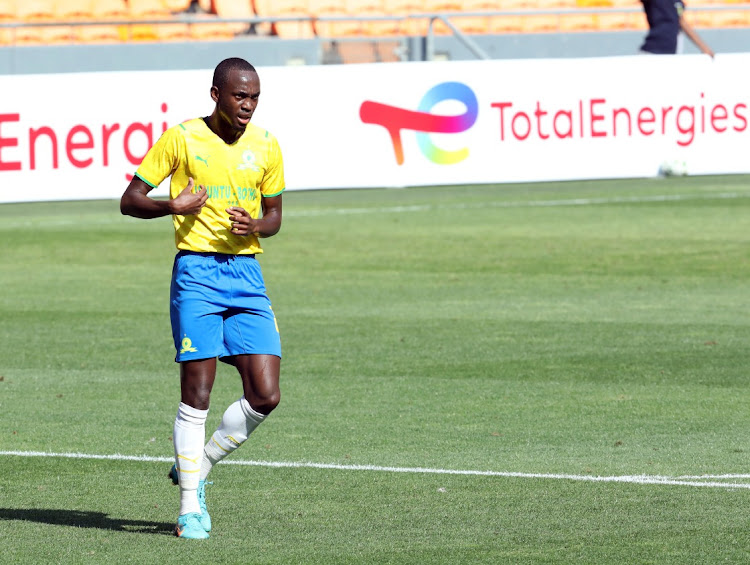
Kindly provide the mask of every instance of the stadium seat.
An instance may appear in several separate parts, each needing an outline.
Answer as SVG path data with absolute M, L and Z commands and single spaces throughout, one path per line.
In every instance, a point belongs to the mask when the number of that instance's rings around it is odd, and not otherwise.
M 124 0 L 97 0 L 92 3 L 92 14 L 93 18 L 100 21 L 125 20 L 129 18 L 129 10 Z
M 750 24 L 749 12 L 744 10 L 721 10 L 723 11 L 707 12 L 710 16 L 710 27 L 715 28 L 725 28 L 748 27 Z
M 175 13 L 185 12 L 189 9 L 191 4 L 191 0 L 163 0 L 166 7 L 170 12 Z
M 617 31 L 638 29 L 637 20 L 642 15 L 614 10 L 612 11 L 604 11 L 597 14 L 598 18 L 598 29 L 604 31 Z
M 123 39 L 125 34 L 120 31 L 121 26 L 113 25 L 91 25 L 89 26 L 82 26 L 78 28 L 77 38 L 79 42 L 89 44 L 109 44 L 120 43 Z
M 226 41 L 234 39 L 235 35 L 233 31 L 226 24 L 215 22 L 218 16 L 211 14 L 196 14 L 197 19 L 205 21 L 207 23 L 193 23 L 189 25 L 189 32 L 192 39 L 199 41 Z
M 309 12 L 307 4 L 307 0 L 255 0 L 255 13 L 261 17 L 309 17 Z M 304 20 L 280 22 L 274 22 L 273 27 L 267 26 L 272 30 L 275 35 L 285 38 L 311 38 L 315 35 L 312 23 L 312 20 Z
M 54 5 L 55 7 L 55 19 L 60 20 L 87 20 L 93 18 L 92 3 L 90 0 L 57 0 Z
M 559 17 L 559 31 L 571 33 L 594 31 L 599 29 L 598 19 L 596 14 L 588 13 L 582 14 L 561 14 Z
M 250 0 L 213 0 L 213 6 L 217 14 L 220 18 L 233 19 L 250 19 L 255 17 L 255 12 Z M 231 23 L 223 24 L 230 28 L 234 34 L 239 34 L 247 33 L 250 29 L 250 23 Z
M 463 3 L 459 0 L 426 0 L 423 3 L 423 11 L 428 12 L 455 12 L 464 10 Z
M 9 22 L 17 19 L 16 0 L 0 0 L 0 22 Z
M 53 0 L 22 0 L 16 4 L 16 13 L 19 20 L 24 22 L 47 21 L 51 21 L 55 19 L 55 8 Z
M 163 0 L 128 0 L 127 4 L 130 16 L 136 19 L 159 19 L 171 17 L 171 13 L 167 7 Z
M 489 16 L 469 16 L 467 17 L 452 17 L 450 20 L 459 30 L 466 34 L 475 34 L 477 35 L 489 33 Z
M 463 10 L 467 12 L 483 12 L 500 11 L 500 4 L 499 0 L 466 0 L 463 4 Z
M 191 29 L 189 24 L 185 23 L 178 22 L 170 24 L 160 24 L 153 27 L 158 41 L 163 42 L 181 42 L 189 41 L 193 38 Z
M 489 33 L 497 34 L 514 33 L 523 33 L 523 16 L 509 15 L 507 16 L 490 16 L 488 24 L 488 29 Z
M 393 36 L 400 34 L 400 24 L 398 20 L 384 20 L 367 20 L 360 22 L 360 31 L 362 35 L 377 37 Z M 363 17 L 374 17 L 386 15 L 385 4 L 384 0 L 348 0 L 348 9 L 351 14 Z
M 559 30 L 559 18 L 555 15 L 549 15 L 540 14 L 536 15 L 528 15 L 523 17 L 523 33 L 538 33 L 555 32 Z
M 323 37 L 341 37 L 356 36 L 361 34 L 360 22 L 355 20 L 327 21 L 315 19 L 314 24 L 314 28 L 317 35 Z M 314 18 L 325 17 L 338 17 L 351 16 L 348 10 L 347 0 L 309 0 L 309 7 L 310 13 Z

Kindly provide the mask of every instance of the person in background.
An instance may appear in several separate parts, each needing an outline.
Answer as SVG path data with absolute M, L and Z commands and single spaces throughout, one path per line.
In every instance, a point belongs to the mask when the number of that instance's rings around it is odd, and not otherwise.
M 654 54 L 678 54 L 683 52 L 683 37 L 682 32 L 696 45 L 701 52 L 713 58 L 715 53 L 702 39 L 696 31 L 686 20 L 684 16 L 685 6 L 682 0 L 641 0 L 649 26 L 649 31 L 640 49 L 641 53 Z

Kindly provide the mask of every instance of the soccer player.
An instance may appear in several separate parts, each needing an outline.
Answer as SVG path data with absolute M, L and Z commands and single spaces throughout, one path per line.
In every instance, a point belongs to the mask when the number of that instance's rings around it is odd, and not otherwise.
M 205 480 L 212 466 L 238 448 L 280 402 L 280 336 L 256 255 L 262 252 L 258 238 L 274 236 L 282 225 L 283 159 L 276 138 L 250 122 L 260 97 L 260 81 L 254 66 L 242 59 L 230 57 L 216 66 L 209 95 L 216 104 L 211 116 L 193 119 L 168 129 L 148 152 L 121 198 L 121 213 L 143 219 L 172 215 L 178 252 L 174 261 L 170 297 L 170 314 L 176 359 L 180 366 L 181 397 L 173 429 L 175 464 L 169 475 L 180 488 L 180 510 L 175 532 L 179 538 L 207 539 L 212 525 L 205 503 Z M 227 408 L 219 426 L 205 446 L 205 425 L 218 359 L 236 367 L 242 382 L 243 396 Z M 165 200 L 151 198 L 148 193 L 170 175 L 170 198 Z

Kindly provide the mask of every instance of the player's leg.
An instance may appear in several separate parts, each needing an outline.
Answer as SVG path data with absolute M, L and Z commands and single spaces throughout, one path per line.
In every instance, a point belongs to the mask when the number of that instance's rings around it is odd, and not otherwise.
M 224 355 L 223 332 L 223 308 L 221 304 L 221 286 L 209 288 L 207 282 L 221 281 L 216 271 L 222 267 L 213 256 L 181 252 L 176 256 L 172 279 L 170 309 L 173 337 L 177 352 L 175 360 L 180 363 L 181 387 L 181 400 L 174 426 L 173 438 L 175 451 L 175 465 L 172 473 L 180 487 L 180 514 L 176 529 L 179 537 L 200 538 L 208 537 L 206 529 L 200 525 L 201 511 L 198 495 L 203 446 L 205 439 L 205 423 L 208 412 L 211 391 L 216 373 L 216 357 Z
M 216 367 L 216 358 L 203 360 L 189 361 L 181 363 L 181 398 L 173 430 L 173 439 L 175 454 L 175 467 L 180 490 L 180 508 L 177 529 L 177 533 L 182 537 L 208 537 L 203 535 L 205 531 L 210 529 L 201 524 L 202 509 L 199 500 L 200 476 L 203 447 L 205 440 L 205 422 L 207 417 L 211 390 L 215 379 Z
M 264 421 L 266 417 L 280 402 L 280 356 L 264 354 L 253 354 L 251 355 L 236 355 L 232 360 L 240 375 L 243 385 L 243 396 L 227 408 L 219 426 L 205 446 L 203 461 L 201 467 L 201 478 L 205 480 L 213 465 L 225 458 L 243 444 L 254 430 Z

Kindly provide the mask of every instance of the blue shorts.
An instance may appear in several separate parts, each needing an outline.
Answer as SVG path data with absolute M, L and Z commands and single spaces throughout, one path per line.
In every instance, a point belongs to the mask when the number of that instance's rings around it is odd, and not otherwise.
M 222 358 L 243 354 L 269 354 L 281 357 L 281 347 L 278 326 L 267 295 L 260 266 L 254 256 L 180 251 L 175 258 L 172 277 L 170 299 L 170 315 L 177 362 L 218 357 Z

